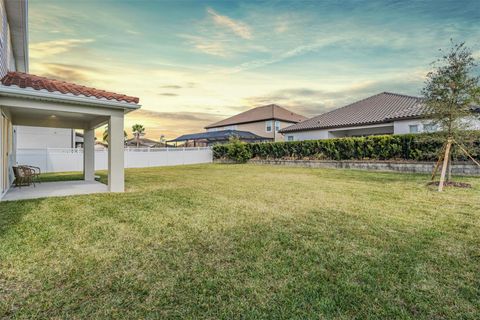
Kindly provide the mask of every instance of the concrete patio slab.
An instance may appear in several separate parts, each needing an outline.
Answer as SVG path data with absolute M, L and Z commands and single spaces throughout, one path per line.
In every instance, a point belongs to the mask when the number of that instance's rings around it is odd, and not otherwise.
M 12 187 L 0 201 L 11 201 L 40 198 L 49 197 L 66 196 L 108 192 L 108 186 L 96 181 L 88 181 L 81 180 L 77 181 L 72 181 L 50 182 L 37 183 L 35 187 L 33 185 L 26 187 Z

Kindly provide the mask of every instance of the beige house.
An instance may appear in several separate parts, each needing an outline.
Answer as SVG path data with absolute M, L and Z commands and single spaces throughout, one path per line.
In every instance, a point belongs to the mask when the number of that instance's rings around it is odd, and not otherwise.
M 26 0 L 0 0 L 1 27 L 0 32 L 0 142 L 0 198 L 15 199 L 7 195 L 14 179 L 12 167 L 16 165 L 16 144 L 13 132 L 13 125 L 41 127 L 79 129 L 84 131 L 84 184 L 59 184 L 57 190 L 55 185 L 45 183 L 30 192 L 38 192 L 49 189 L 41 196 L 75 194 L 82 190 L 88 193 L 92 190 L 118 192 L 124 192 L 124 115 L 140 107 L 138 98 L 124 95 L 66 82 L 28 74 L 28 9 Z M 108 168 L 108 187 L 95 181 L 94 154 L 95 144 L 94 129 L 107 123 L 109 129 Z
M 307 118 L 301 115 L 297 114 L 275 104 L 257 107 L 215 123 L 209 125 L 205 127 L 208 132 L 230 130 L 249 132 L 266 139 L 276 141 L 283 141 L 284 139 L 283 135 L 279 133 L 280 130 L 307 119 Z

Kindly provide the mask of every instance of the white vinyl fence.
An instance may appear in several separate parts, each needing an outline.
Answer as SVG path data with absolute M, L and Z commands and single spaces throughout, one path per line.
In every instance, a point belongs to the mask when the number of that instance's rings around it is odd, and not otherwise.
M 162 166 L 168 166 L 192 164 L 209 163 L 213 160 L 212 150 L 207 147 L 191 148 L 126 148 L 124 153 L 125 157 L 125 168 L 136 168 Z M 30 165 L 40 167 L 43 172 L 83 171 L 83 149 L 67 148 L 58 148 L 26 149 L 22 148 L 16 150 L 16 162 L 20 165 Z M 108 169 L 108 150 L 95 150 L 95 170 L 104 170 Z

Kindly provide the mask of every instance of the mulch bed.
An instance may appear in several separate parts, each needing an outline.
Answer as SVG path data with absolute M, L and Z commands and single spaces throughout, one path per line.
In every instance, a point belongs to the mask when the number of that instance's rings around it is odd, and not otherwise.
M 444 186 L 447 187 L 451 187 L 466 188 L 470 188 L 472 187 L 471 184 L 459 182 L 449 181 L 448 182 L 444 182 Z M 431 186 L 429 185 L 439 186 L 439 181 L 432 181 L 434 182 L 429 182 L 427 185 Z

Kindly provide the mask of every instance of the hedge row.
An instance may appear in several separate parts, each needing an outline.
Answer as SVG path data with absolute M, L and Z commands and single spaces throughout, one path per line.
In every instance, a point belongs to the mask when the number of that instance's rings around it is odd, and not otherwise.
M 432 161 L 436 160 L 445 140 L 444 135 L 437 133 L 427 134 L 389 135 L 379 136 L 339 138 L 323 140 L 314 140 L 290 142 L 261 143 L 245 144 L 245 148 L 250 152 L 251 158 L 268 159 L 307 159 L 330 160 L 401 160 Z M 480 158 L 480 132 L 469 133 L 467 138 L 462 139 L 463 143 L 474 158 Z M 213 146 L 214 159 L 228 159 L 229 144 Z M 453 148 L 453 160 L 462 161 L 469 159 L 457 148 Z

